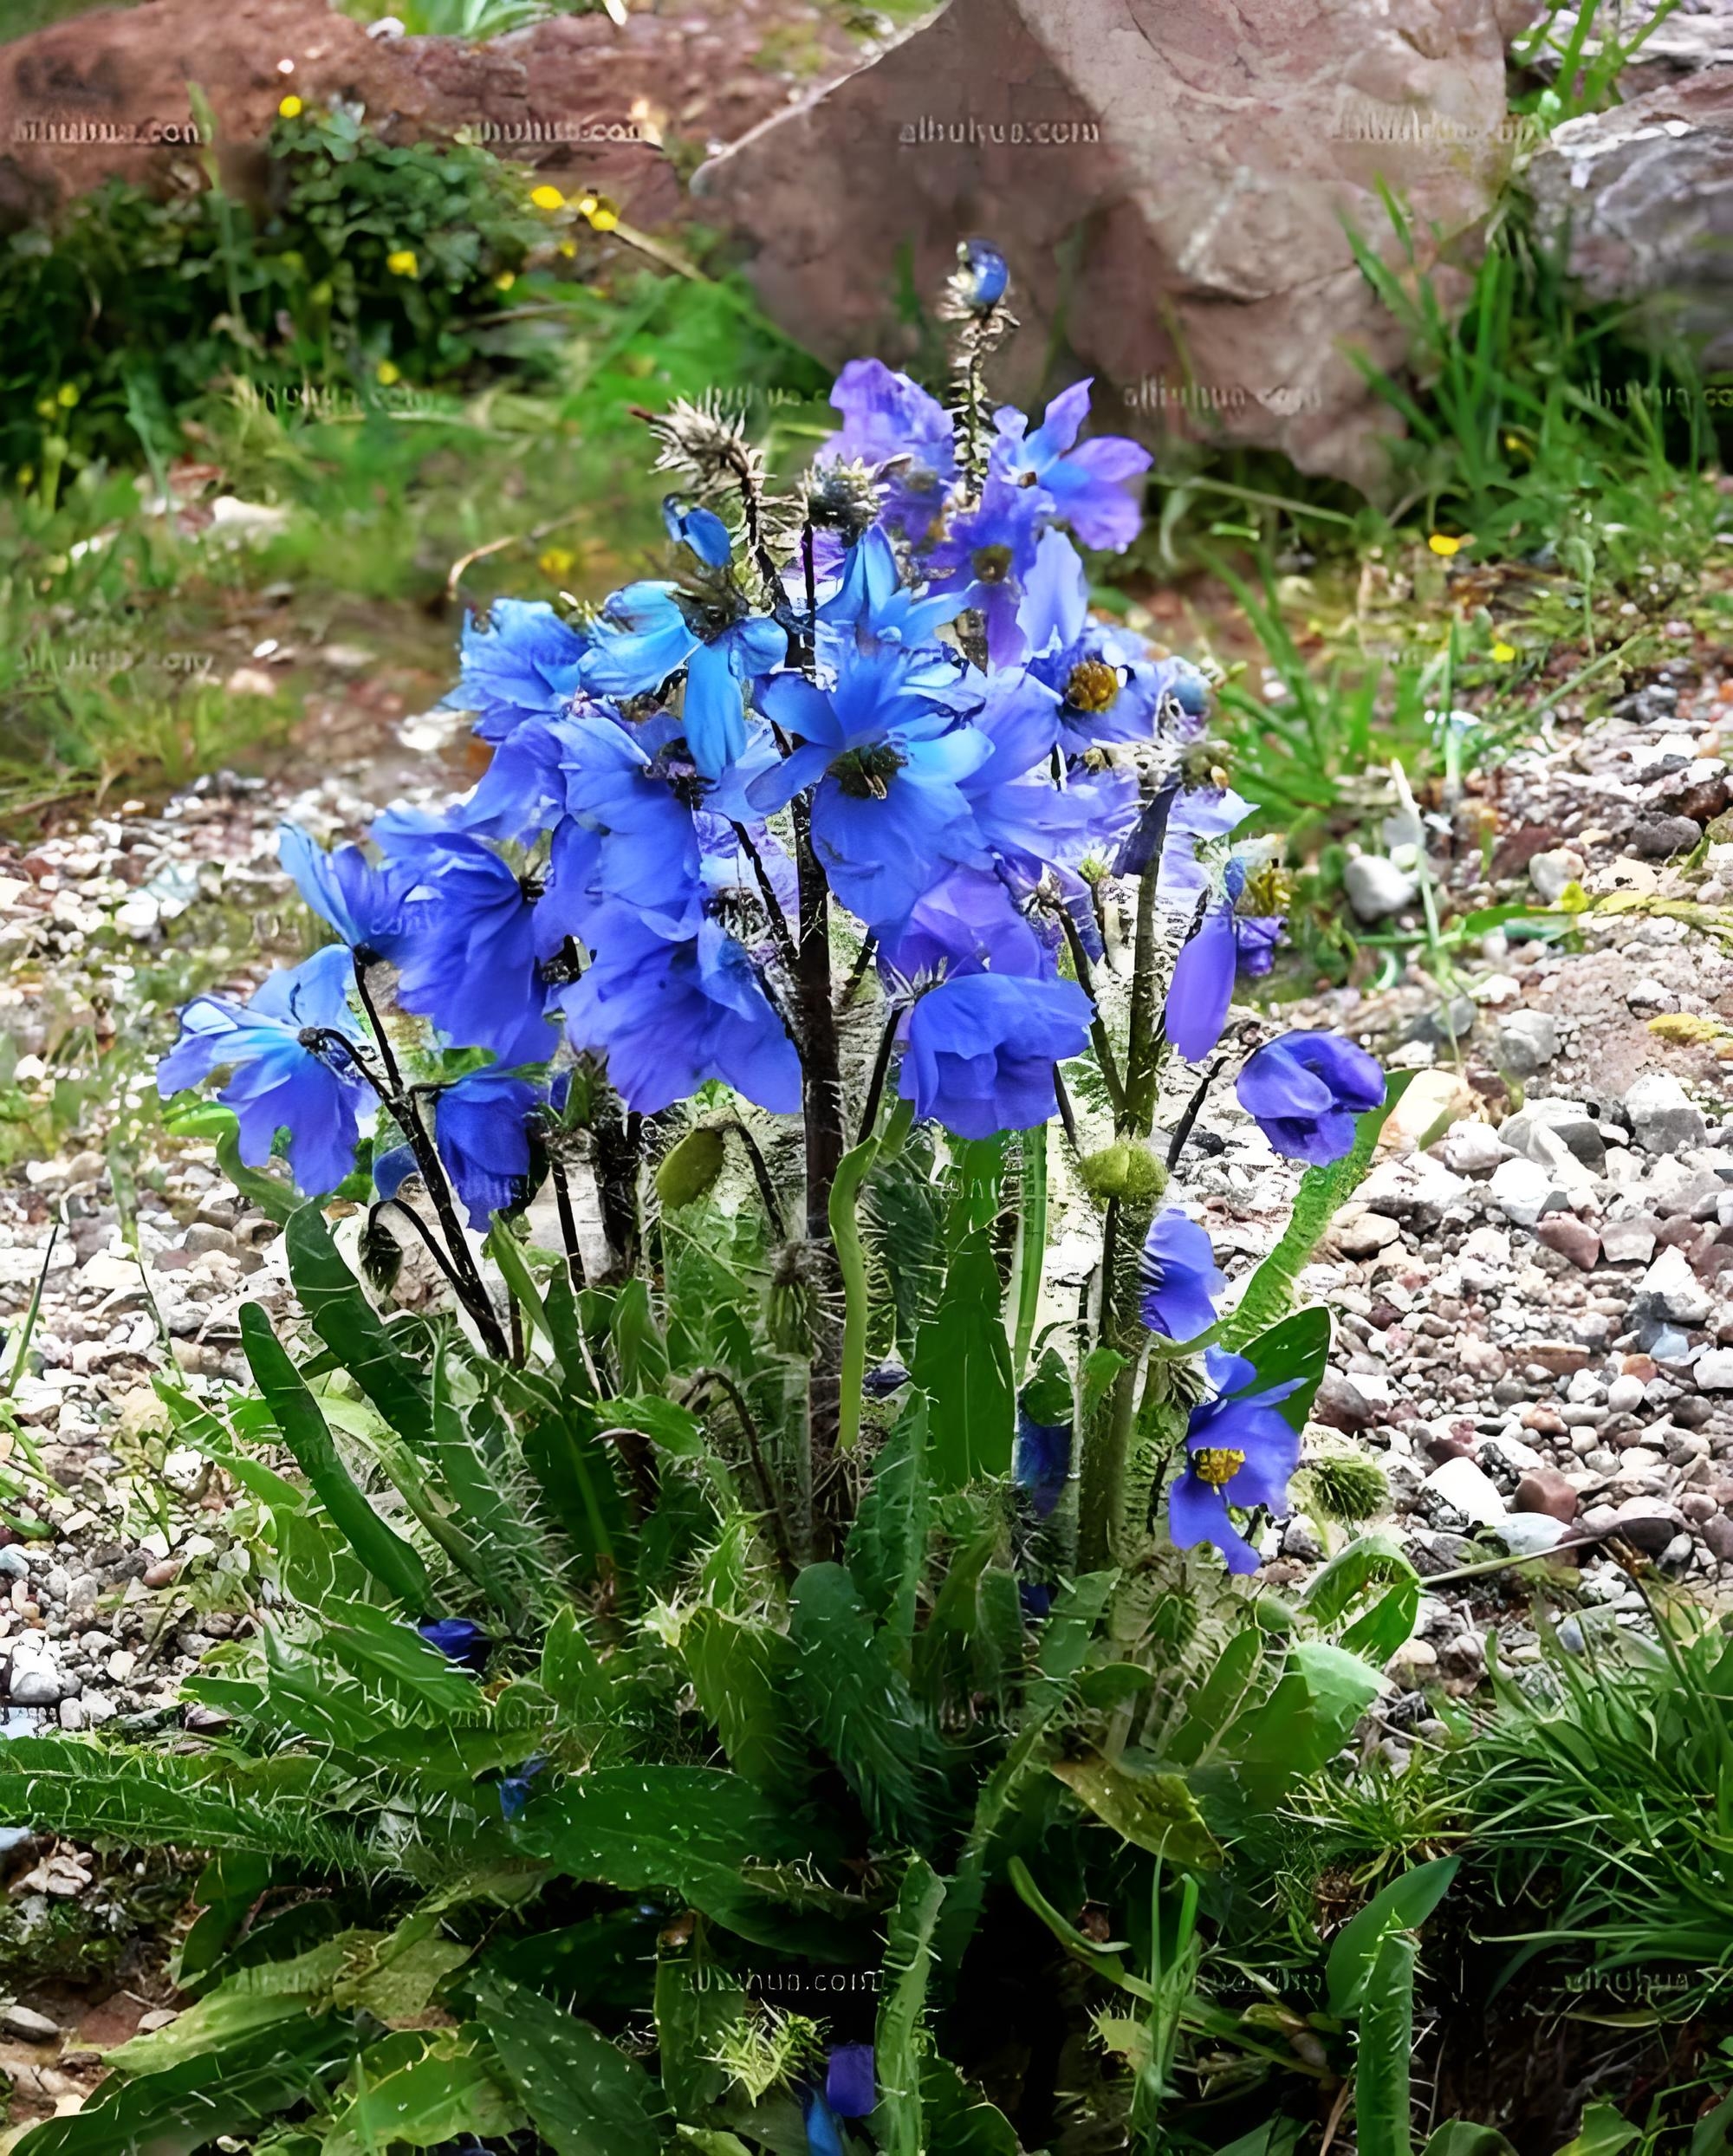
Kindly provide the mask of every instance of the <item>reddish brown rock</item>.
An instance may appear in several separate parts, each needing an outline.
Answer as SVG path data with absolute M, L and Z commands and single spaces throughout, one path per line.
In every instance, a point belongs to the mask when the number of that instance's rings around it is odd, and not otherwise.
M 1591 1357 L 1587 1348 L 1563 1342 L 1545 1342 L 1524 1347 L 1520 1350 L 1524 1365 L 1537 1365 L 1556 1377 L 1568 1377 L 1588 1367 Z
M 1394 263 L 1399 253 L 1377 188 L 1386 181 L 1407 202 L 1422 268 L 1438 268 L 1438 245 L 1474 231 L 1494 202 L 1509 162 L 1502 28 L 1492 0 L 1267 0 L 1255 9 L 1209 0 L 957 0 L 871 67 L 769 123 L 700 171 L 694 191 L 754 244 L 750 273 L 770 313 L 830 360 L 874 351 L 892 362 L 918 356 L 902 293 L 935 291 L 964 234 L 987 234 L 1006 252 L 1023 329 L 997 386 L 1022 402 L 1038 387 L 1056 337 L 1072 354 L 1065 379 L 1092 372 L 1107 386 L 1097 414 L 1153 442 L 1201 438 L 1282 448 L 1301 467 L 1375 484 L 1387 478 L 1390 417 L 1348 355 L 1357 347 L 1387 367 L 1405 360 L 1403 331 L 1378 303 L 1354 263 L 1347 224 Z M 1464 289 L 1454 268 L 1438 270 L 1442 291 Z
M 1597 1231 L 1570 1212 L 1555 1212 L 1544 1216 L 1536 1225 L 1535 1232 L 1537 1242 L 1567 1257 L 1579 1270 L 1586 1273 L 1593 1270 L 1600 1260 L 1600 1239 Z
M 1545 1467 L 1528 1471 L 1520 1478 L 1513 1501 L 1514 1510 L 1521 1513 L 1542 1514 L 1568 1523 L 1575 1519 L 1578 1510 L 1578 1493 L 1559 1471 Z

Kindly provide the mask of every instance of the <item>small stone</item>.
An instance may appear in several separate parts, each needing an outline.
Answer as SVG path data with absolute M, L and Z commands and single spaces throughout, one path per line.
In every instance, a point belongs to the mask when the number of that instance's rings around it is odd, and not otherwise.
M 1733 1521 L 1723 1513 L 1718 1512 L 1704 1524 L 1701 1530 L 1703 1542 L 1716 1558 L 1723 1564 L 1733 1562 Z
M 1560 1141 L 1580 1164 L 1599 1173 L 1606 1161 L 1606 1146 L 1600 1126 L 1582 1102 L 1546 1096 L 1529 1101 L 1499 1127 L 1499 1138 L 1509 1148 L 1548 1166 L 1557 1157 L 1548 1138 Z
M 1565 1522 L 1548 1513 L 1534 1511 L 1512 1515 L 1493 1530 L 1513 1557 L 1530 1557 L 1544 1555 L 1559 1546 L 1567 1532 Z
M 142 1575 L 142 1585 L 151 1588 L 160 1588 L 172 1585 L 178 1576 L 180 1568 L 178 1561 L 171 1559 L 159 1562 L 148 1567 Z
M 1665 860 L 1693 849 L 1703 841 L 1703 828 L 1687 816 L 1650 814 L 1639 817 L 1632 828 L 1629 842 L 1631 852 L 1639 859 L 1652 860 Z
M 1620 1505 L 1613 1531 L 1639 1552 L 1658 1558 L 1685 1524 L 1681 1515 L 1672 1507 L 1640 1496 Z
M 1358 1260 L 1371 1257 L 1399 1239 L 1401 1231 L 1398 1223 L 1386 1216 L 1361 1211 L 1337 1222 L 1333 1232 L 1336 1249 L 1346 1257 Z
M 1733 1348 L 1707 1348 L 1692 1367 L 1693 1380 L 1700 1388 L 1709 1391 L 1733 1391 Z
M 1643 1381 L 1632 1376 L 1621 1374 L 1608 1386 L 1606 1405 L 1613 1414 L 1627 1414 L 1635 1412 L 1643 1404 L 1645 1391 Z
M 1351 906 L 1358 919 L 1372 925 L 1396 914 L 1414 903 L 1418 893 L 1418 878 L 1382 856 L 1364 854 L 1347 860 L 1343 871 L 1344 887 Z
M 1491 1126 L 1481 1120 L 1468 1120 L 1455 1125 L 1442 1141 L 1444 1166 L 1459 1177 L 1473 1177 L 1489 1174 L 1510 1155 L 1510 1149 Z
M 1645 977 L 1634 982 L 1625 992 L 1626 1005 L 1634 1012 L 1671 1013 L 1678 1009 L 1678 997 L 1663 984 L 1652 977 Z
M 1591 1359 L 1587 1348 L 1561 1342 L 1552 1341 L 1535 1343 L 1525 1347 L 1522 1351 L 1529 1361 L 1555 1377 L 1568 1378 L 1587 1367 Z
M 1518 1156 L 1504 1161 L 1492 1175 L 1490 1189 L 1493 1201 L 1503 1216 L 1516 1225 L 1533 1228 L 1544 1211 L 1563 1206 L 1563 1194 L 1556 1189 L 1552 1174 L 1536 1163 Z
M 7 1692 L 13 1704 L 23 1706 L 57 1705 L 62 1697 L 62 1681 L 58 1670 L 42 1661 L 20 1662 L 15 1656 Z
M 1436 1679 L 1438 1664 L 1438 1652 L 1428 1640 L 1416 1638 L 1408 1640 L 1391 1655 L 1385 1666 L 1385 1674 L 1404 1691 L 1418 1691 Z
M 1669 1153 L 1704 1145 L 1706 1135 L 1705 1120 L 1677 1078 L 1665 1072 L 1650 1072 L 1639 1078 L 1627 1091 L 1623 1104 L 1639 1144 L 1651 1153 Z
M 1433 1471 L 1422 1485 L 1422 1497 L 1429 1491 L 1456 1514 L 1477 1525 L 1493 1525 L 1506 1518 L 1507 1505 L 1492 1481 L 1472 1459 L 1463 1458 L 1447 1460 Z
M 1499 1019 L 1495 1036 L 1496 1056 L 1501 1068 L 1517 1078 L 1531 1075 L 1557 1058 L 1560 1044 L 1555 1020 L 1548 1014 L 1526 1009 L 1510 1013 Z
M 0 2027 L 9 2035 L 34 2042 L 49 2042 L 57 2041 L 62 2033 L 59 2024 L 45 2015 L 14 2003 L 0 2012 Z
M 1600 1231 L 1601 1257 L 1604 1263 L 1647 1263 L 1652 1256 L 1660 1224 L 1653 1216 L 1638 1214 L 1624 1219 L 1605 1223 Z
M 1600 1255 L 1600 1237 L 1594 1230 L 1569 1212 L 1553 1212 L 1540 1219 L 1535 1227 L 1536 1238 L 1542 1245 L 1562 1254 L 1580 1270 L 1586 1273 L 1593 1270 Z
M 1673 1245 L 1663 1250 L 1644 1274 L 1638 1290 L 1642 1300 L 1656 1315 L 1684 1328 L 1702 1324 L 1713 1305 L 1713 1299 L 1697 1279 L 1681 1250 Z
M 1329 1427 L 1349 1432 L 1361 1431 L 1372 1425 L 1375 1419 L 1374 1408 L 1352 1380 L 1334 1367 L 1326 1367 L 1311 1412 L 1313 1419 Z
M 237 1247 L 236 1238 L 229 1229 L 203 1221 L 196 1221 L 186 1229 L 181 1246 L 192 1257 L 213 1251 L 232 1254 Z
M 1548 906 L 1556 904 L 1567 886 L 1580 881 L 1586 870 L 1585 857 L 1567 847 L 1535 854 L 1529 863 L 1529 877 L 1538 896 Z
M 1579 1504 L 1578 1492 L 1559 1470 L 1541 1466 L 1524 1474 L 1517 1486 L 1513 1502 L 1515 1511 L 1522 1514 L 1544 1514 L 1565 1523 L 1575 1519 Z

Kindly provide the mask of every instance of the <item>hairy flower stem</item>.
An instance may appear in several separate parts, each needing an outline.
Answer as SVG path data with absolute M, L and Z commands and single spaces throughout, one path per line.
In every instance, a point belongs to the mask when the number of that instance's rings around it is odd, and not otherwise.
M 1141 1321 L 1139 1258 L 1155 1206 L 1152 1198 L 1111 1199 L 1106 1212 L 1097 1301 L 1096 1343 L 1120 1358 L 1110 1384 L 1087 1419 L 1081 1447 L 1080 1562 L 1091 1570 L 1126 1558 L 1122 1547 L 1123 1493 L 1136 1426 L 1138 1378 L 1148 1336 Z M 1121 1140 L 1146 1140 L 1153 1124 L 1163 1040 L 1157 1028 L 1157 977 L 1161 944 L 1156 904 L 1157 860 L 1152 860 L 1139 880 L 1132 996 L 1120 1113 L 1116 1116 L 1116 1133 Z
M 549 1170 L 555 1192 L 569 1280 L 574 1294 L 582 1293 L 587 1284 L 569 1185 L 563 1163 L 556 1156 L 550 1158 Z
M 354 955 L 354 969 L 358 997 L 377 1045 L 386 1078 L 385 1084 L 374 1083 L 382 1101 L 403 1132 L 439 1222 L 451 1263 L 445 1270 L 490 1354 L 504 1360 L 509 1346 L 489 1292 L 460 1222 L 451 1187 L 433 1140 L 422 1121 L 413 1088 L 406 1088 L 382 1023 L 367 985 L 365 964 L 359 951 Z
M 604 1231 L 609 1248 L 608 1284 L 617 1284 L 630 1278 L 638 1260 L 640 1235 L 638 1177 L 641 1152 L 641 1120 L 635 1113 L 620 1117 L 616 1100 L 609 1094 L 598 1107 L 590 1126 L 595 1156 L 597 1189 Z
M 802 1100 L 805 1147 L 805 1232 L 819 1257 L 816 1335 L 813 1342 L 808 1381 L 807 1443 L 814 1503 L 803 1526 L 816 1544 L 818 1502 L 828 1484 L 840 1425 L 841 1331 L 834 1315 L 840 1297 L 829 1220 L 829 1193 L 845 1149 L 842 1090 L 836 1019 L 832 1000 L 828 886 L 812 847 L 809 810 L 798 800 L 794 807 L 799 900 L 799 935 L 796 992 L 802 1072 Z

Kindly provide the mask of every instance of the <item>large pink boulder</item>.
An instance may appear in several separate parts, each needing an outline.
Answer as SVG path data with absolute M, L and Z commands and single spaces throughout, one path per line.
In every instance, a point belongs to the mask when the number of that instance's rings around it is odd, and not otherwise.
M 1082 370 L 1106 379 L 1113 424 L 1152 440 L 1175 434 L 1281 447 L 1303 469 L 1378 485 L 1392 420 L 1348 355 L 1356 347 L 1387 367 L 1404 358 L 1404 337 L 1355 267 L 1345 226 L 1352 223 L 1392 262 L 1401 257 L 1378 186 L 1385 181 L 1406 201 L 1425 268 L 1451 240 L 1471 241 L 1509 168 L 1503 24 L 1496 0 L 957 0 L 872 65 L 762 125 L 699 172 L 700 205 L 750 237 L 752 277 L 772 315 L 828 360 L 871 350 L 893 360 L 917 354 L 906 295 L 931 298 L 962 233 L 991 237 L 1010 258 L 1022 334 L 1004 388 L 1023 395 Z

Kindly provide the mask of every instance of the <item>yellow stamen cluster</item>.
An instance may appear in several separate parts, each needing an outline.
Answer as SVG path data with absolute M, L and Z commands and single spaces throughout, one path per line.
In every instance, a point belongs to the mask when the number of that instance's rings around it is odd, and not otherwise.
M 1246 1455 L 1243 1451 L 1231 1448 L 1201 1448 L 1191 1455 L 1191 1465 L 1200 1479 L 1218 1489 L 1231 1481 L 1245 1464 Z
M 1112 705 L 1121 686 L 1116 669 L 1101 659 L 1086 659 L 1074 666 L 1067 678 L 1065 700 L 1073 710 L 1097 713 L 1104 712 Z

